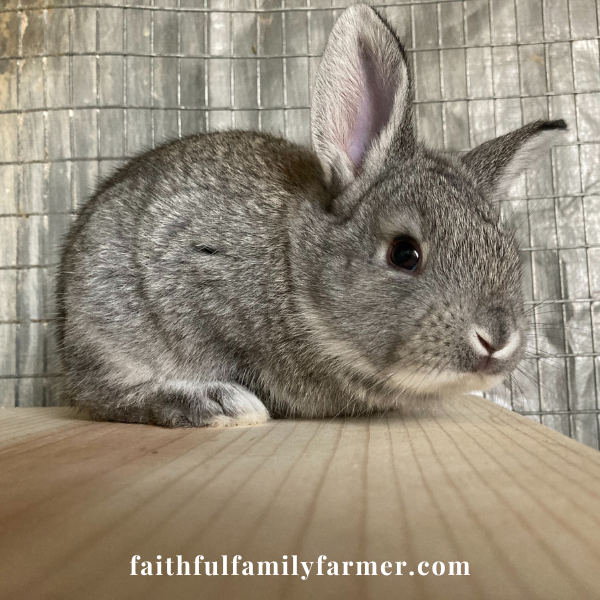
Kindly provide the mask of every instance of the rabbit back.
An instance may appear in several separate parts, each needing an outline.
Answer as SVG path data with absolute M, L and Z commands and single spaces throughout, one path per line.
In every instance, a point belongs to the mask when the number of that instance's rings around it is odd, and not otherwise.
M 275 340 L 281 336 L 279 318 L 289 284 L 284 266 L 288 239 L 280 224 L 304 201 L 328 201 L 320 167 L 313 154 L 276 137 L 250 132 L 230 132 L 195 136 L 167 145 L 137 158 L 115 174 L 84 207 L 65 243 L 59 282 L 59 330 L 68 386 L 77 405 L 105 410 L 111 392 L 124 405 L 149 383 L 231 380 L 261 355 L 261 338 Z

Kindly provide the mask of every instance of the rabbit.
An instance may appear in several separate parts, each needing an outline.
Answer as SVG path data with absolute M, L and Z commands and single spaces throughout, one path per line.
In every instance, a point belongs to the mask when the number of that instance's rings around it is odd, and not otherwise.
M 522 270 L 515 236 L 500 220 L 497 204 L 513 180 L 549 149 L 567 127 L 563 120 L 533 122 L 458 156 L 433 152 L 416 139 L 413 124 L 413 82 L 406 53 L 390 24 L 372 7 L 358 4 L 345 9 L 333 27 L 317 73 L 312 102 L 312 150 L 264 133 L 244 131 L 206 133 L 178 140 L 138 156 L 115 173 L 83 207 L 68 234 L 63 247 L 57 287 L 59 340 L 68 396 L 95 419 L 176 427 L 258 425 L 271 417 L 317 418 L 434 406 L 441 396 L 491 388 L 501 382 L 523 357 L 527 323 L 522 294 Z

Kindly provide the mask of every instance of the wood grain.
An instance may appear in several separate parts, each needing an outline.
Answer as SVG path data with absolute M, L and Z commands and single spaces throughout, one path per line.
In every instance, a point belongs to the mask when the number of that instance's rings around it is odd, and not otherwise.
M 8 409 L 0 411 L 0 599 L 284 598 L 521 599 L 600 599 L 600 454 L 549 429 L 473 396 L 446 403 L 436 416 L 415 418 L 392 415 L 363 419 L 323 421 L 273 421 L 255 428 L 176 430 L 137 425 L 90 422 L 66 409 Z M 246 561 L 280 561 L 283 555 L 298 555 L 299 561 L 316 561 L 320 554 L 337 561 L 407 561 L 403 576 L 310 576 L 304 581 L 298 576 L 130 576 L 132 555 L 155 561 L 157 555 L 193 561 L 198 554 L 213 562 L 238 554 Z M 408 576 L 421 561 L 469 561 L 470 576 Z

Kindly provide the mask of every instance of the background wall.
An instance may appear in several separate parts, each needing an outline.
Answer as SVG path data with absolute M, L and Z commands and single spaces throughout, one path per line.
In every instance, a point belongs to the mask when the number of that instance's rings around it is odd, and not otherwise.
M 346 2 L 319 0 L 106 0 L 3 0 L 0 9 L 0 406 L 60 405 L 60 366 L 56 359 L 52 298 L 58 245 L 75 212 L 101 179 L 133 154 L 182 135 L 224 128 L 254 128 L 280 133 L 294 141 L 309 144 L 311 86 L 329 30 Z M 526 273 L 525 292 L 533 326 L 527 358 L 509 384 L 493 392 L 494 399 L 589 445 L 598 447 L 600 364 L 597 349 L 600 342 L 600 119 L 599 7 L 594 0 L 417 0 L 375 4 L 397 29 L 407 47 L 416 78 L 416 109 L 419 134 L 433 147 L 462 151 L 537 118 L 565 118 L 571 126 L 563 144 L 553 150 L 536 173 L 523 178 L 501 208 L 518 231 Z

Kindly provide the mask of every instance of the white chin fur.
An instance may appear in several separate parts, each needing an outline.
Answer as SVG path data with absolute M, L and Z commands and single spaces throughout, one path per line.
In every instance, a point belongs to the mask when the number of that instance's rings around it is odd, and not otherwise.
M 427 370 L 422 374 L 417 368 L 413 370 L 404 370 L 396 373 L 388 380 L 388 384 L 400 391 L 421 394 L 441 394 L 446 395 L 476 391 L 486 391 L 498 385 L 503 379 L 503 375 L 485 375 L 473 373 L 461 373 L 445 370 L 441 371 L 437 370 L 433 371 Z

